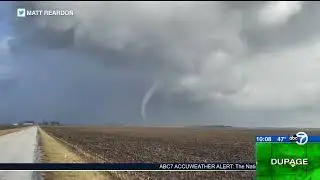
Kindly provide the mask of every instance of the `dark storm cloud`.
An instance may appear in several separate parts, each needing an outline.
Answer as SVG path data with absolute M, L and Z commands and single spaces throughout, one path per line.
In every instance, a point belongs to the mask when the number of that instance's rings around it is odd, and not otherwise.
M 143 123 L 154 124 L 218 124 L 258 126 L 267 124 L 263 122 L 272 117 L 274 124 L 280 119 L 292 118 L 292 113 L 301 118 L 303 113 L 313 124 L 314 112 L 292 112 L 302 106 L 313 106 L 319 97 L 317 91 L 319 87 L 318 76 L 319 69 L 314 60 L 318 55 L 317 50 L 318 35 L 316 19 L 320 17 L 317 11 L 318 4 L 292 2 L 165 2 L 15 2 L 12 8 L 22 7 L 29 9 L 73 9 L 76 15 L 72 17 L 55 17 L 43 16 L 20 18 L 11 17 L 14 30 L 14 40 L 11 45 L 11 55 L 16 63 L 14 67 L 19 70 L 16 76 L 17 84 L 6 101 L 7 106 L 2 106 L 3 117 L 14 119 L 29 118 L 56 118 L 64 121 L 89 123 L 118 122 L 129 124 Z M 154 83 L 158 84 L 153 93 L 147 93 Z M 145 111 L 147 115 L 147 121 L 141 121 L 141 114 Z M 295 118 L 294 125 L 301 125 L 299 118 Z
M 38 120 L 47 119 L 56 119 L 65 122 L 90 123 L 105 123 L 111 121 L 122 121 L 126 123 L 139 123 L 139 108 L 133 109 L 140 106 L 140 101 L 143 94 L 138 92 L 144 91 L 145 83 L 140 79 L 137 72 L 124 71 L 105 68 L 93 63 L 87 61 L 80 56 L 72 55 L 71 54 L 57 51 L 47 51 L 44 49 L 39 49 L 32 48 L 20 55 L 16 55 L 15 60 L 19 62 L 19 72 L 17 82 L 11 92 L 7 97 L 6 106 L 1 109 L 6 112 L 6 116 L 14 120 L 25 119 L 34 119 Z M 129 115 L 133 119 L 128 119 Z

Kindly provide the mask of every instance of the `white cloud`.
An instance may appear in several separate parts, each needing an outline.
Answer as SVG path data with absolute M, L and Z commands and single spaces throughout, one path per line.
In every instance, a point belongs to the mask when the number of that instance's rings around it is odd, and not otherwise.
M 226 74 L 218 76 L 212 72 L 205 75 L 189 84 L 193 91 L 197 90 L 199 94 L 208 98 L 216 99 L 216 95 L 221 94 L 217 97 L 221 100 L 221 95 L 228 87 L 235 92 L 222 96 L 225 100 L 238 107 L 256 109 L 279 109 L 296 108 L 301 106 L 312 105 L 320 100 L 320 44 L 317 43 L 313 44 L 304 44 L 294 47 L 290 47 L 274 53 L 262 53 L 246 58 L 250 59 L 237 65 L 233 64 L 229 64 L 225 70 Z M 207 91 L 200 90 L 201 88 L 205 88 Z M 214 84 L 218 80 L 219 84 Z
M 283 24 L 287 22 L 293 16 L 301 11 L 303 2 L 299 1 L 273 1 L 266 3 L 260 10 L 258 16 L 257 16 L 259 21 L 264 25 L 269 26 L 274 26 Z
M 0 41 L 0 79 L 8 79 L 13 78 L 14 74 L 16 73 L 15 70 L 16 68 L 14 64 L 12 55 L 10 51 L 11 51 L 9 43 L 12 39 L 15 39 L 11 36 L 5 36 L 7 37 L 3 37 Z
M 10 36 L 6 36 L 8 37 L 5 37 L 0 40 L 0 55 L 7 54 L 11 51 L 10 50 L 9 41 L 13 39 L 14 38 Z

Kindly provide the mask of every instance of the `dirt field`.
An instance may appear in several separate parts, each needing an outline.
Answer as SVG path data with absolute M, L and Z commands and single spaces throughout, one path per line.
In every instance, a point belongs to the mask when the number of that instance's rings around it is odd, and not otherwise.
M 0 136 L 3 135 L 4 135 L 14 132 L 21 130 L 23 127 L 19 127 L 8 125 L 0 125 Z
M 7 125 L 0 124 L 0 130 L 4 130 L 17 128 L 19 126 Z
M 298 130 L 259 130 L 237 129 L 228 128 L 222 129 L 200 128 L 116 128 L 82 127 L 43 127 L 44 130 L 53 136 L 60 138 L 68 142 L 93 155 L 99 156 L 99 159 L 105 162 L 255 162 L 254 151 L 255 135 L 286 135 L 298 132 Z M 137 179 L 170 179 L 190 179 L 247 180 L 253 179 L 255 172 L 158 172 L 139 172 L 135 173 L 125 173 L 133 176 Z M 310 134 L 320 134 L 320 131 L 312 130 L 314 131 L 303 130 Z

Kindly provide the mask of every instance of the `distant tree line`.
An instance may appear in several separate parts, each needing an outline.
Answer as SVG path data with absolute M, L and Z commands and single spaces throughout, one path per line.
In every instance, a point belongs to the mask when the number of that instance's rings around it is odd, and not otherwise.
M 58 121 L 45 121 L 45 120 L 41 122 L 40 125 L 47 126 L 59 126 L 60 124 L 60 122 Z

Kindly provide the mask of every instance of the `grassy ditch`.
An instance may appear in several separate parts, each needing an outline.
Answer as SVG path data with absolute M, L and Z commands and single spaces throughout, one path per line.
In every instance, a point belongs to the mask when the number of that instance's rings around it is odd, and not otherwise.
M 61 143 L 49 135 L 44 131 L 41 129 L 39 129 L 40 135 L 40 143 L 42 151 L 42 161 L 46 163 L 63 163 L 61 162 L 68 163 L 81 162 L 85 162 L 82 158 L 75 153 L 71 151 Z M 111 180 L 112 178 L 107 175 L 98 172 L 86 171 L 58 171 L 56 172 L 47 172 L 43 173 L 43 179 L 46 180 L 62 180 L 60 179 L 67 180 Z

